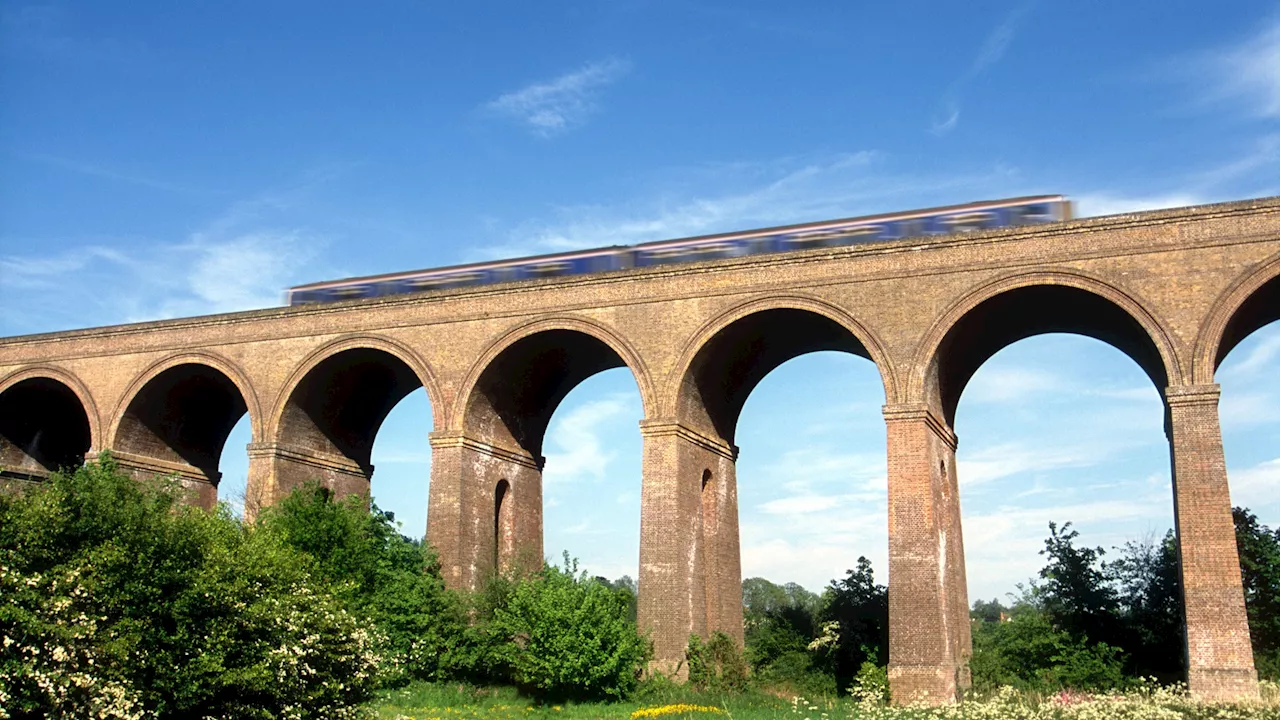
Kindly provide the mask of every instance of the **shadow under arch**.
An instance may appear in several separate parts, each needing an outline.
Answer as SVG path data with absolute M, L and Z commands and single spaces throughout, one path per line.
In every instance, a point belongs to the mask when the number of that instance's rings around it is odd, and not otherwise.
M 436 407 L 439 397 L 434 376 L 427 364 L 410 349 L 387 338 L 362 335 L 339 338 L 312 352 L 299 366 L 285 386 L 273 411 L 269 436 L 278 444 L 306 452 L 344 458 L 360 470 L 367 481 L 373 470 L 370 459 L 375 436 L 389 413 L 402 399 L 418 388 L 424 388 L 432 407 Z
M 1218 368 L 1231 350 L 1256 330 L 1280 319 L 1280 255 L 1276 255 L 1247 272 L 1230 285 L 1215 302 L 1198 336 L 1193 373 L 1198 382 L 1211 383 Z
M 635 349 L 608 327 L 582 318 L 549 318 L 522 325 L 508 332 L 491 345 L 469 373 L 455 409 L 454 426 L 469 436 L 525 453 L 539 465 L 546 431 L 552 415 L 567 395 L 586 379 L 606 370 L 624 367 L 629 369 L 639 391 L 646 417 L 654 407 L 652 386 L 647 369 Z
M 190 468 L 188 474 L 202 478 L 215 488 L 220 479 L 219 461 L 227 438 L 242 416 L 249 413 L 251 432 L 256 436 L 260 431 L 261 415 L 255 394 L 242 372 L 230 360 L 208 353 L 187 353 L 165 358 L 147 368 L 132 382 L 122 400 L 108 432 L 110 448 L 118 453 L 123 465 L 135 464 L 136 458 L 147 458 Z M 216 495 L 203 499 L 211 504 L 216 501 Z M 162 473 L 164 468 L 149 468 Z
M 1096 279 L 1075 272 L 1039 272 L 1006 277 L 979 288 L 954 305 L 929 333 L 914 366 L 923 399 L 941 412 L 947 424 L 954 427 L 955 413 L 962 393 L 975 372 L 996 353 L 1015 342 L 1041 334 L 1060 333 L 1084 335 L 1111 345 L 1135 361 L 1160 391 L 1182 379 L 1168 334 L 1143 304 L 1124 291 Z
M 897 393 L 894 371 L 878 338 L 844 311 L 823 301 L 799 296 L 756 298 L 726 311 L 705 325 L 683 352 L 668 397 L 673 398 L 675 405 L 669 410 L 680 421 L 711 432 L 728 443 L 733 444 L 739 417 L 749 395 L 768 374 L 787 361 L 808 353 L 829 350 L 847 352 L 872 361 L 878 369 L 887 402 L 892 402 Z
M 51 472 L 81 465 L 98 437 L 98 414 L 92 399 L 83 384 L 73 375 L 56 367 L 34 366 L 21 369 L 0 380 L 0 477 L 32 478 L 46 475 Z

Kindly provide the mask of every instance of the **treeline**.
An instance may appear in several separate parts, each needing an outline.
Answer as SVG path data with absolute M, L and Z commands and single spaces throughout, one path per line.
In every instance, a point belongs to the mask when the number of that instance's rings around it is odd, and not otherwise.
M 541 700 L 624 698 L 636 692 L 667 693 L 662 676 L 640 681 L 652 647 L 635 625 L 635 582 L 588 577 L 571 562 L 495 578 L 476 593 L 447 590 L 431 549 L 400 535 L 391 515 L 354 498 L 338 503 L 317 486 L 301 489 L 245 525 L 224 507 L 212 513 L 182 505 L 182 489 L 165 481 L 137 482 L 105 458 L 15 495 L 0 494 L 0 718 L 93 717 L 341 718 L 362 716 L 380 691 L 414 682 L 512 685 Z M 1034 690 L 1120 688 L 1139 675 L 1171 680 L 1181 677 L 1182 637 L 1176 557 L 1171 535 L 1158 542 L 1127 544 L 1108 562 L 1101 548 L 1081 547 L 1074 529 L 1050 525 L 1043 570 L 1008 602 L 974 603 L 972 675 L 977 689 L 1005 685 Z M 698 688 L 736 692 L 756 687 L 814 696 L 850 692 L 883 699 L 887 691 L 888 595 L 864 557 L 820 595 L 753 577 L 744 582 L 745 652 L 725 636 L 690 640 L 684 669 Z M 1280 534 L 1260 525 L 1247 510 L 1235 514 L 1250 625 L 1260 676 L 1275 678 L 1280 667 Z
M 1158 540 L 1125 543 L 1108 562 L 1104 548 L 1081 546 L 1078 531 L 1051 523 L 1043 551 L 1045 566 L 1003 604 L 997 599 L 975 602 L 971 613 L 973 646 L 970 668 L 974 688 L 981 691 L 1007 686 L 1033 691 L 1122 689 L 1145 677 L 1166 683 L 1184 679 L 1184 631 L 1178 553 L 1172 530 Z M 859 688 L 874 692 L 887 655 L 887 591 L 875 584 L 870 563 L 863 557 L 845 579 L 830 584 L 820 596 L 794 584 L 779 586 L 757 577 L 745 581 L 746 655 L 757 676 L 800 690 Z M 1233 510 L 1255 666 L 1261 679 L 1280 680 L 1280 529 L 1271 531 L 1246 509 Z
M 15 495 L 0 494 L 0 717 L 191 718 L 344 718 L 365 716 L 377 691 L 418 680 L 513 685 L 543 699 L 621 698 L 634 690 L 651 649 L 632 619 L 635 593 L 586 578 L 571 562 L 515 578 L 498 578 L 474 595 L 446 590 L 431 550 L 399 534 L 390 513 L 367 509 L 359 497 L 336 503 L 317 486 L 298 491 L 245 525 L 224 508 L 212 513 L 181 504 L 181 489 L 163 481 L 140 483 L 121 473 L 108 457 Z

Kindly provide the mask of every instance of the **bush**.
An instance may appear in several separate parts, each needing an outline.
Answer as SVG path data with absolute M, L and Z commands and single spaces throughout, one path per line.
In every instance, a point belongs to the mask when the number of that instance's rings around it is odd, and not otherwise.
M 299 489 L 263 513 L 258 523 L 262 531 L 277 537 L 284 544 L 310 557 L 311 572 L 330 584 L 350 611 L 368 620 L 379 631 L 386 660 L 385 683 L 398 684 L 411 679 L 438 681 L 467 675 L 475 663 L 464 610 L 458 598 L 445 588 L 437 559 L 427 546 L 400 535 L 392 513 L 366 507 L 367 497 L 353 496 L 336 502 L 326 490 L 315 484 Z
M 496 607 L 490 631 L 504 642 L 496 648 L 502 662 L 510 669 L 512 680 L 526 692 L 543 699 L 621 699 L 631 694 L 651 654 L 650 644 L 627 619 L 628 607 L 624 597 L 605 585 L 578 573 L 576 561 L 571 562 L 566 552 L 564 568 L 548 566 L 538 573 L 513 584 L 504 606 Z
M 747 688 L 747 666 L 742 653 L 735 641 L 723 632 L 715 631 L 706 643 L 698 635 L 691 635 L 686 651 L 686 658 L 688 665 L 688 681 L 698 689 L 720 692 L 741 692 Z
M 974 689 L 988 691 L 1004 685 L 1027 691 L 1050 692 L 1068 688 L 1078 690 L 1108 690 L 1120 688 L 1125 684 L 1123 673 L 1124 656 L 1121 650 L 1105 643 L 1094 643 L 1054 627 L 1045 612 L 1025 604 L 1014 606 L 1011 618 L 1005 622 L 989 623 L 978 621 L 973 624 L 973 653 L 970 664 Z
M 0 627 L 6 647 L 0 658 L 0 703 L 11 717 L 291 717 L 304 718 L 355 717 L 374 692 L 378 638 L 307 570 L 304 558 L 269 534 L 244 528 L 224 511 L 212 513 L 179 505 L 180 488 L 164 483 L 140 483 L 118 471 L 109 457 L 68 474 L 54 474 L 47 483 L 0 504 Z

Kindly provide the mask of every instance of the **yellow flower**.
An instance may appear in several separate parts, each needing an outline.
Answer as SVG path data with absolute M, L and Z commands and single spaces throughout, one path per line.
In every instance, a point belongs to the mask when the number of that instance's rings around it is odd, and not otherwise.
M 638 709 L 630 715 L 631 720 L 640 720 L 648 718 L 655 718 L 670 715 L 678 715 L 694 713 L 725 714 L 724 710 L 718 707 L 710 706 L 701 706 L 689 704 L 676 704 L 670 705 Z

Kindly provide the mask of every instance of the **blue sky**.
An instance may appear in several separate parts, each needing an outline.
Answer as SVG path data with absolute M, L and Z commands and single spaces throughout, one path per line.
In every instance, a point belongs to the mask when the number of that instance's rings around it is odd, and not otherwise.
M 786 5 L 738 2 L 472 3 L 30 3 L 15 0 L 0 7 L 0 336 L 276 305 L 290 283 L 1034 193 L 1068 193 L 1086 215 L 1280 194 L 1280 3 L 1239 1 L 1205 11 L 1202 3 L 813 3 Z M 1159 396 L 1135 363 L 1090 338 L 1054 335 L 1018 342 L 988 361 L 967 389 L 957 414 L 970 598 L 1000 596 L 1035 572 L 1048 521 L 1075 521 L 1087 542 L 1110 547 L 1172 525 L 1172 490 Z M 851 356 L 821 353 L 795 359 L 770 375 L 747 402 L 738 434 L 743 573 L 819 588 L 865 553 L 884 579 L 886 543 L 883 392 L 872 364 Z M 566 548 L 601 575 L 637 574 L 640 398 L 627 371 L 614 369 L 581 384 L 556 412 L 546 444 L 546 550 L 553 557 Z M 1234 500 L 1280 526 L 1280 327 L 1272 324 L 1236 347 L 1221 370 L 1223 426 Z M 431 408 L 419 392 L 396 407 L 375 444 L 373 494 L 417 536 L 425 525 Z M 243 490 L 243 422 L 224 453 L 225 497 Z

